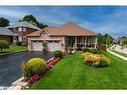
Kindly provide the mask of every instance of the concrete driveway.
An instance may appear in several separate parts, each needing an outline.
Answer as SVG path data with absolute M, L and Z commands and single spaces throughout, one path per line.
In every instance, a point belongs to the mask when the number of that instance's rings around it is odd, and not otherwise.
M 13 82 L 22 76 L 21 69 L 21 63 L 26 61 L 30 59 L 31 58 L 40 57 L 45 59 L 46 60 L 50 59 L 52 56 L 52 54 L 48 52 L 42 52 L 38 51 L 40 52 L 36 52 L 24 51 L 26 52 L 22 52 L 14 54 L 13 54 L 2 56 L 0 56 L 0 87 L 3 86 L 10 86 L 12 82 Z

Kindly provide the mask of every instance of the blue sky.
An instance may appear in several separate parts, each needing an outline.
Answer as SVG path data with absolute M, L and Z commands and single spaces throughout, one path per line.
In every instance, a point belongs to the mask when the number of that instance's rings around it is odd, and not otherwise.
M 35 16 L 38 20 L 39 21 L 47 24 L 50 26 L 54 26 L 61 25 L 67 22 L 71 21 L 80 25 L 92 31 L 99 33 L 105 34 L 107 33 L 111 35 L 115 38 L 119 37 L 120 36 L 127 36 L 127 6 L 0 6 L 0 17 L 4 17 L 10 20 L 11 24 L 15 24 L 16 23 L 24 16 L 28 14 L 31 14 Z

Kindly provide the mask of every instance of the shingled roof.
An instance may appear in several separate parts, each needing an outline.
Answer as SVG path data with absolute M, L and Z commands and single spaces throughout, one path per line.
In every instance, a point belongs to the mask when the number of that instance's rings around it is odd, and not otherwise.
M 40 36 L 43 31 L 46 30 L 49 34 L 49 36 L 97 36 L 98 34 L 91 31 L 76 24 L 72 22 L 69 22 L 61 26 L 56 27 L 58 26 L 53 26 L 47 27 L 43 29 L 32 33 L 27 35 L 28 36 Z
M 3 27 L 0 27 L 0 35 L 3 35 L 14 36 L 14 33 L 8 29 Z
M 14 25 L 8 26 L 5 28 L 11 28 L 22 27 L 26 27 L 39 30 L 39 29 L 41 29 L 36 26 L 29 23 L 25 21 L 21 22 L 20 22 Z

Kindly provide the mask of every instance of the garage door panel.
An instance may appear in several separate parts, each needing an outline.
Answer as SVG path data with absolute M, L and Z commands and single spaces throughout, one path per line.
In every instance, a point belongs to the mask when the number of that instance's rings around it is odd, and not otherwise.
M 32 50 L 35 51 L 42 51 L 43 47 L 42 45 L 42 41 L 33 41 L 32 44 Z
M 48 50 L 51 51 L 60 50 L 60 41 L 48 41 Z

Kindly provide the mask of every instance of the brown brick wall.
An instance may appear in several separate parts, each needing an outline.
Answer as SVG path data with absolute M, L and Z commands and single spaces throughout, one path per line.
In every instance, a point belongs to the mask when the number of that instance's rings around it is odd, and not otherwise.
M 11 36 L 1 35 L 0 36 L 0 40 L 6 40 L 10 45 L 11 41 Z

